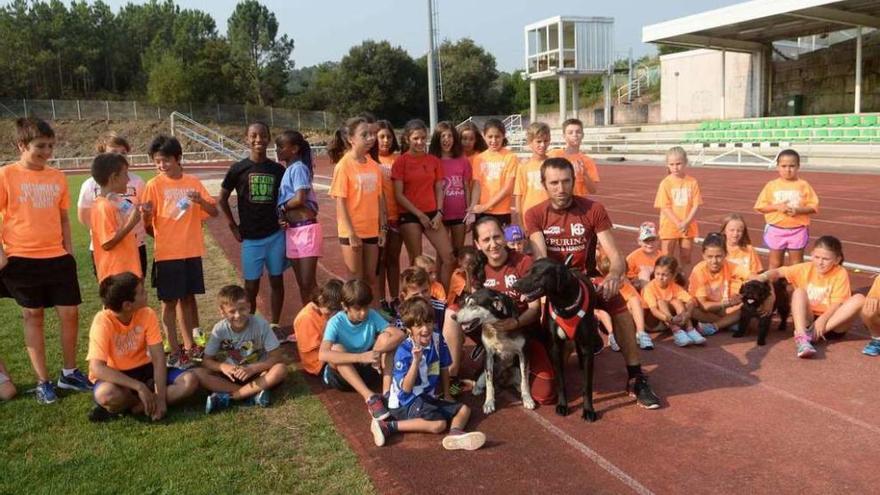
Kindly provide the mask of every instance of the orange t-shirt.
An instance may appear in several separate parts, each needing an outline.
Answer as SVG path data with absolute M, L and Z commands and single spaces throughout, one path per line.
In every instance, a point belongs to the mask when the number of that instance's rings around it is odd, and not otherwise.
M 797 289 L 805 289 L 810 303 L 810 308 L 816 316 L 826 312 L 831 305 L 841 303 L 852 295 L 849 276 L 846 270 L 838 265 L 825 274 L 821 274 L 812 262 L 805 262 L 799 264 L 782 267 L 778 271 Z
M 404 197 L 409 200 L 416 209 L 424 213 L 438 210 L 435 192 L 435 184 L 443 179 L 443 169 L 439 158 L 431 154 L 414 155 L 408 152 L 399 156 L 392 167 L 392 180 L 402 182 Z
M 335 167 L 330 189 L 330 196 L 343 199 L 355 234 L 361 238 L 373 238 L 379 235 L 379 206 L 382 199 L 382 173 L 379 166 L 369 155 L 365 156 L 365 163 L 359 163 L 352 154 L 346 154 Z M 342 212 L 337 210 L 338 229 L 338 237 L 347 238 L 352 234 L 342 220 Z
M 379 155 L 379 166 L 382 173 L 382 189 L 386 210 L 386 214 L 389 222 L 396 222 L 399 214 L 399 210 L 394 193 L 393 182 L 391 176 L 393 164 L 398 155 L 392 154 L 390 155 Z
M 747 268 L 725 261 L 718 273 L 711 273 L 706 262 L 702 261 L 693 267 L 689 280 L 688 292 L 697 299 L 706 299 L 712 302 L 721 302 L 729 300 L 732 295 L 738 294 L 742 285 L 748 278 L 750 274 Z
M 505 148 L 498 151 L 487 150 L 477 156 L 472 165 L 473 171 L 473 177 L 480 186 L 480 195 L 479 204 L 483 205 L 488 203 L 508 182 L 515 179 L 518 166 L 517 156 Z M 511 214 L 511 196 L 509 194 L 485 213 L 500 215 Z
M 761 260 L 754 248 L 750 244 L 744 248 L 737 246 L 728 249 L 728 253 L 726 259 L 727 261 L 746 268 L 750 273 L 755 274 L 759 273 L 763 271 L 763 265 Z
M 431 282 L 431 297 L 439 301 L 447 301 L 447 295 L 445 290 L 442 284 L 438 281 Z
M 784 203 L 798 207 L 813 207 L 818 213 L 819 200 L 814 190 L 807 181 L 800 179 L 790 181 L 779 178 L 767 183 L 760 193 L 754 206 L 755 209 L 762 208 L 775 204 Z M 801 214 L 789 216 L 782 212 L 775 211 L 770 213 L 764 213 L 765 223 L 782 228 L 796 228 L 810 225 L 810 214 Z
M 641 294 L 644 302 L 650 308 L 657 308 L 659 300 L 670 301 L 677 299 L 685 303 L 690 302 L 693 298 L 686 290 L 674 282 L 670 282 L 666 288 L 661 287 L 655 278 L 643 288 Z
M 457 298 L 462 294 L 466 287 L 466 275 L 463 269 L 456 269 L 453 273 L 450 282 L 450 288 L 447 294 L 446 302 L 448 306 L 453 306 L 455 303 Z
M 321 313 L 319 308 L 311 302 L 302 308 L 295 318 L 293 328 L 297 341 L 296 343 L 302 367 L 305 371 L 313 375 L 319 375 L 323 365 L 318 358 L 320 345 L 323 339 L 324 329 L 329 318 Z
M 874 281 L 866 297 L 869 298 L 875 298 L 880 299 L 880 276 L 877 276 Z
M 130 272 L 142 278 L 139 253 L 136 236 L 133 229 L 127 234 L 109 251 L 104 249 L 102 245 L 114 237 L 119 229 L 123 227 L 129 216 L 123 214 L 113 202 L 102 196 L 97 196 L 90 211 L 91 238 L 94 248 L 94 255 L 98 282 L 102 281 L 106 277 L 126 272 Z
M 522 215 L 533 206 L 548 199 L 548 194 L 541 183 L 540 170 L 544 160 L 538 159 L 530 159 L 524 163 L 519 164 L 514 185 L 514 196 L 521 196 L 522 208 Z
M 21 163 L 15 163 L 0 168 L 0 216 L 2 216 L 2 243 L 7 256 L 44 259 L 62 256 L 68 254 L 63 245 L 61 213 L 69 208 L 69 194 L 67 182 L 63 173 L 56 169 L 48 167 L 41 170 L 31 170 Z
M 154 257 L 155 261 L 178 260 L 204 256 L 204 241 L 202 229 L 202 222 L 206 215 L 201 206 L 186 200 L 188 192 L 197 191 L 205 201 L 215 205 L 214 200 L 197 177 L 187 174 L 178 179 L 172 179 L 161 173 L 147 182 L 144 192 L 144 202 L 152 202 L 153 208 L 152 220 L 155 240 L 154 249 Z M 179 207 L 181 202 L 189 205 L 181 216 Z
M 683 179 L 671 174 L 661 180 L 655 199 L 654 207 L 658 209 L 670 208 L 679 219 L 684 219 L 696 207 L 703 203 L 698 182 L 692 177 L 686 175 Z M 659 221 L 659 235 L 661 239 L 669 239 L 692 238 L 698 236 L 698 229 L 696 219 L 691 220 L 686 233 L 682 233 L 673 222 L 661 213 Z
M 589 194 L 586 184 L 585 176 L 595 183 L 600 182 L 597 166 L 594 160 L 585 154 L 579 152 L 574 154 L 567 154 L 565 149 L 556 149 L 548 153 L 548 157 L 563 157 L 567 159 L 572 163 L 575 173 L 574 194 L 585 197 Z
M 639 247 L 626 256 L 627 270 L 626 277 L 631 280 L 638 279 L 641 272 L 648 274 L 646 278 L 650 278 L 650 274 L 652 273 L 657 259 L 663 255 L 659 248 L 652 256 L 644 252 L 643 248 Z
M 159 328 L 159 322 L 155 311 L 147 306 L 135 311 L 129 324 L 122 323 L 112 311 L 108 309 L 101 310 L 94 317 L 89 333 L 89 343 L 87 360 L 98 360 L 105 361 L 110 368 L 120 371 L 130 370 L 151 362 L 151 358 L 148 352 L 148 346 L 162 344 L 162 338 Z M 95 375 L 89 375 L 92 381 L 96 380 Z

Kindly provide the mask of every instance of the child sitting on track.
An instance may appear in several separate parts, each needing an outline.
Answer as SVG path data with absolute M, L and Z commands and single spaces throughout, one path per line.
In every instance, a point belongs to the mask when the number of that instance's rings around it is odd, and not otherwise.
M 619 292 L 626 302 L 627 308 L 634 320 L 636 333 L 636 340 L 640 348 L 646 350 L 650 350 L 654 348 L 652 340 L 646 331 L 646 325 L 644 307 L 644 302 L 639 293 L 631 283 L 624 279 L 621 283 Z M 609 273 L 611 265 L 610 259 L 606 256 L 600 254 L 597 248 L 597 269 L 601 276 L 594 279 L 594 283 L 600 284 L 604 278 Z M 616 352 L 620 350 L 613 336 L 613 332 L 609 334 L 609 343 L 612 349 Z
M 423 254 L 415 257 L 413 261 L 413 266 L 424 269 L 428 274 L 430 282 L 430 295 L 432 299 L 440 301 L 445 301 L 447 297 L 446 292 L 443 286 L 438 280 L 438 271 L 436 262 L 434 258 L 428 255 Z
M 288 340 L 296 342 L 302 369 L 313 375 L 319 375 L 322 367 L 318 355 L 327 321 L 338 312 L 342 310 L 341 302 L 342 280 L 333 279 L 326 282 L 317 292 L 313 301 L 304 306 L 294 319 L 293 332 Z
M 862 309 L 862 319 L 872 338 L 868 343 L 863 350 L 864 354 L 870 356 L 880 356 L 880 275 L 875 279 L 866 297 L 864 305 Z
M 378 373 L 382 375 L 382 394 L 391 389 L 391 367 L 395 350 L 404 337 L 403 332 L 392 326 L 374 310 L 370 308 L 373 298 L 370 286 L 362 280 L 354 279 L 345 283 L 342 290 L 342 304 L 344 311 L 338 313 L 328 321 L 319 351 L 319 360 L 326 363 L 321 374 L 326 387 L 342 390 L 353 389 L 362 396 L 373 419 L 387 419 L 390 415 L 380 394 L 373 392 L 365 382 Z
M 128 411 L 134 414 L 144 414 L 155 421 L 164 418 L 168 405 L 176 403 L 193 394 L 198 388 L 199 383 L 196 375 L 174 367 L 167 368 L 158 319 L 153 309 L 147 306 L 143 280 L 131 273 L 124 273 L 106 277 L 100 284 L 100 298 L 105 308 L 96 314 L 90 328 L 88 357 L 90 377 L 95 382 L 94 391 L 95 406 L 89 415 L 90 421 L 96 422 L 105 421 L 120 413 Z
M 219 311 L 223 318 L 214 326 L 205 349 L 202 367 L 194 370 L 202 386 L 213 393 L 206 400 L 205 412 L 210 413 L 229 406 L 231 400 L 246 401 L 250 405 L 268 406 L 270 402 L 270 389 L 283 382 L 287 374 L 278 340 L 268 322 L 262 316 L 251 314 L 250 295 L 241 286 L 229 285 L 222 288 L 218 294 Z M 223 361 L 216 359 L 219 353 L 226 355 Z
M 660 242 L 657 236 L 656 225 L 652 222 L 643 222 L 640 226 L 639 231 L 638 242 L 640 247 L 631 252 L 626 258 L 627 268 L 627 279 L 632 283 L 635 288 L 640 289 L 644 287 L 651 279 L 656 261 L 662 254 L 660 250 Z
M 688 292 L 675 282 L 678 271 L 678 263 L 676 259 L 670 256 L 662 256 L 656 261 L 653 280 L 642 289 L 642 297 L 653 315 L 661 322 L 667 325 L 673 334 L 675 344 L 681 348 L 693 344 L 702 345 L 707 340 L 698 332 L 694 328 L 691 321 L 691 315 L 696 303 Z
M 713 335 L 719 330 L 734 326 L 739 322 L 742 302 L 739 291 L 744 282 L 749 279 L 751 275 L 747 268 L 727 261 L 726 243 L 722 234 L 713 232 L 707 235 L 702 244 L 703 261 L 694 266 L 689 279 L 688 292 L 698 302 L 692 314 L 698 322 L 699 331 L 705 336 Z M 764 302 L 768 310 L 772 309 L 772 297 Z
M 387 437 L 397 432 L 421 432 L 439 434 L 446 430 L 448 423 L 450 428 L 449 434 L 441 442 L 446 450 L 476 450 L 485 443 L 485 435 L 480 432 L 463 432 L 470 417 L 470 409 L 464 404 L 453 402 L 448 393 L 448 367 L 452 361 L 441 333 L 434 331 L 434 313 L 428 301 L 420 296 L 401 302 L 400 312 L 409 337 L 397 348 L 394 360 L 393 380 L 388 400 L 393 419 L 386 421 L 375 419 L 370 423 L 375 445 L 380 446 L 385 444 Z M 438 398 L 438 388 L 442 388 L 442 398 Z

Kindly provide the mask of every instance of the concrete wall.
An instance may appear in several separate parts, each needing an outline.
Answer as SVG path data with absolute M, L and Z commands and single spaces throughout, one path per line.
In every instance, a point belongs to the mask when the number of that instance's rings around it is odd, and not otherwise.
M 771 115 L 786 115 L 786 102 L 792 95 L 804 95 L 804 114 L 850 113 L 854 112 L 855 48 L 855 39 L 837 44 L 830 48 L 799 56 L 798 60 L 778 61 L 773 62 L 774 69 L 771 98 Z M 862 112 L 880 112 L 880 32 L 875 32 L 863 37 L 863 55 Z
M 688 121 L 722 118 L 721 109 L 721 70 L 722 53 L 718 51 L 701 49 L 661 56 L 661 120 L 665 122 Z M 726 80 L 725 84 L 726 100 L 724 118 L 742 118 L 758 116 L 755 94 L 756 89 L 751 55 L 743 53 L 727 52 L 725 57 L 726 61 Z
M 630 105 L 613 105 L 613 125 L 619 125 L 657 123 L 661 123 L 661 107 L 660 103 L 634 103 Z M 596 126 L 595 111 L 604 109 L 601 105 L 595 105 L 589 108 L 582 108 L 577 112 L 577 117 L 583 121 L 586 126 Z M 538 121 L 547 123 L 552 127 L 558 126 L 560 121 L 558 112 L 550 112 L 537 114 Z M 573 112 L 568 112 L 573 116 Z

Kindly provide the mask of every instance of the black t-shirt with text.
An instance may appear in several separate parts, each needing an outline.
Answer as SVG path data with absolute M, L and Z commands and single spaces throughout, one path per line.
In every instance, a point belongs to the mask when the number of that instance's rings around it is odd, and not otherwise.
M 222 183 L 222 188 L 230 191 L 235 190 L 238 196 L 238 209 L 240 222 L 239 229 L 242 239 L 260 239 L 270 236 L 280 229 L 276 207 L 279 188 L 285 169 L 279 164 L 268 159 L 260 163 L 255 163 L 247 158 L 232 165 L 226 175 Z

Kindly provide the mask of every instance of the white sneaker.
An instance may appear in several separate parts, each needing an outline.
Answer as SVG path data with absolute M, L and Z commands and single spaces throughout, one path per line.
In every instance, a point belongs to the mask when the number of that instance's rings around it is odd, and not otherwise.
M 708 323 L 704 323 L 700 322 L 702 323 L 698 323 L 698 328 L 700 333 L 704 336 L 710 336 L 715 334 L 718 332 L 718 328 L 714 324 Z
M 645 332 L 636 332 L 636 339 L 640 348 L 640 349 L 647 350 L 653 349 L 654 347 L 651 337 Z
M 613 333 L 609 333 L 609 345 L 613 352 L 618 352 L 620 351 L 620 347 L 617 343 Z
M 441 443 L 445 450 L 476 450 L 483 446 L 486 440 L 485 436 L 482 432 L 475 431 L 456 435 L 448 435 L 443 438 Z
M 702 345 L 706 343 L 706 339 L 697 331 L 693 329 L 687 331 L 686 335 L 692 343 L 698 345 Z
M 673 332 L 674 342 L 676 346 L 681 347 L 685 347 L 691 344 L 692 342 L 687 333 L 683 330 L 678 330 Z

